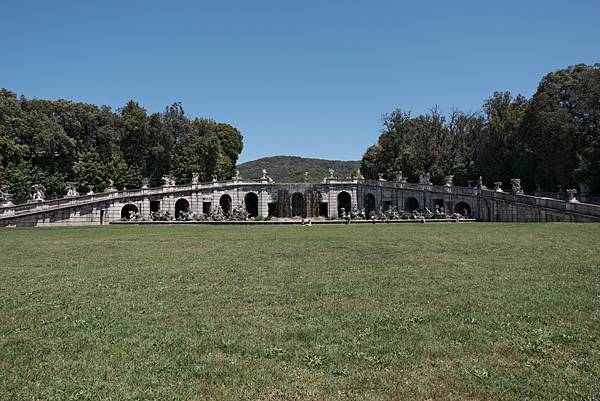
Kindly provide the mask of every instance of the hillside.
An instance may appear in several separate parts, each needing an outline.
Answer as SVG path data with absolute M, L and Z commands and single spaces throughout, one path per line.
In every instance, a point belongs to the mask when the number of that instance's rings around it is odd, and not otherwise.
M 277 182 L 304 182 L 304 172 L 309 171 L 309 182 L 319 182 L 325 177 L 329 175 L 328 169 L 333 168 L 336 176 L 349 176 L 358 169 L 360 165 L 360 161 L 349 161 L 329 160 L 291 156 L 274 156 L 259 159 L 243 163 L 237 166 L 242 178 L 259 178 L 262 174 L 262 169 L 266 169 L 270 177 Z

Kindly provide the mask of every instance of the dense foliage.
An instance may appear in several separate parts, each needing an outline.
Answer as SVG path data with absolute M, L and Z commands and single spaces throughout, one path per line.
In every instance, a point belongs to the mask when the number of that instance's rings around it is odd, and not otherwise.
M 150 185 L 160 185 L 162 175 L 172 174 L 179 183 L 190 182 L 192 173 L 198 173 L 201 180 L 210 180 L 213 174 L 223 178 L 231 177 L 236 163 L 243 146 L 243 139 L 239 131 L 233 126 L 206 119 L 190 119 L 186 116 L 180 103 L 171 104 L 163 113 L 148 114 L 138 103 L 131 101 L 115 113 L 108 107 L 61 100 L 56 101 L 19 98 L 13 93 L 0 88 L 0 184 L 9 186 L 11 193 L 18 199 L 28 198 L 33 184 L 40 183 L 46 187 L 49 196 L 63 194 L 66 182 L 73 181 L 85 192 L 89 186 L 100 192 L 106 188 L 110 179 L 114 181 L 117 188 L 130 187 L 140 187 L 144 177 L 149 180 Z
M 273 157 L 267 157 L 243 163 L 238 166 L 240 173 L 243 178 L 257 178 L 261 176 L 262 169 L 266 169 L 269 176 L 277 182 L 303 182 L 305 179 L 305 172 L 308 172 L 308 182 L 319 182 L 325 177 L 329 175 L 329 168 L 333 169 L 336 176 L 346 177 L 356 173 L 360 166 L 360 161 L 351 161 L 329 160 L 291 156 L 275 156 Z
M 435 181 L 440 182 L 444 175 L 454 174 L 456 182 L 464 184 L 469 178 L 473 180 L 482 175 L 486 180 L 502 181 L 506 184 L 513 178 L 522 178 L 526 187 L 531 189 L 537 184 L 550 191 L 555 190 L 558 185 L 574 187 L 581 185 L 587 186 L 595 193 L 600 193 L 600 65 L 589 66 L 581 64 L 551 73 L 544 77 L 531 100 L 520 96 L 513 97 L 509 92 L 497 92 L 484 103 L 482 112 L 471 114 L 456 111 L 446 118 L 436 108 L 427 114 L 414 117 L 399 109 L 384 116 L 384 128 L 377 144 L 367 149 L 361 163 L 362 172 L 368 178 L 377 178 L 380 173 L 390 180 L 399 171 L 413 180 L 423 173 L 430 173 Z

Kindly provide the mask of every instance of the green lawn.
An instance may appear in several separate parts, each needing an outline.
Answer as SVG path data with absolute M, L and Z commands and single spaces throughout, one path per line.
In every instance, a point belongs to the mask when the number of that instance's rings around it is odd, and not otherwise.
M 600 224 L 480 224 L 436 225 L 267 226 L 124 226 L 47 229 L 0 229 L 0 400 L 361 400 L 600 400 Z

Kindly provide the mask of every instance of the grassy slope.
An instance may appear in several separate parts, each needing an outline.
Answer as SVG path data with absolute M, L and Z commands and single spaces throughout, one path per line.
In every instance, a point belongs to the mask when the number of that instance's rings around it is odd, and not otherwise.
M 324 177 L 329 176 L 328 168 L 333 168 L 336 176 L 344 177 L 352 175 L 360 166 L 360 161 L 346 161 L 305 158 L 294 156 L 274 156 L 243 163 L 238 166 L 242 178 L 259 178 L 262 174 L 262 169 L 266 169 L 269 175 L 277 182 L 304 182 L 304 172 L 309 171 L 309 182 L 320 182 Z
M 600 225 L 550 224 L 544 225 L 468 224 L 460 225 L 259 227 L 183 226 L 0 230 L 0 400 L 158 399 L 162 400 L 239 399 L 434 399 L 575 400 L 599 397 L 600 357 Z

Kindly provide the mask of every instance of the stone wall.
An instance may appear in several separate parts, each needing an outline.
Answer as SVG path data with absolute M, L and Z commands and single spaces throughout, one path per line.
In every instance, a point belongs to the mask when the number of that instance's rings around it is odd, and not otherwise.
M 345 197 L 350 208 L 366 209 L 366 198 L 374 199 L 374 210 L 391 206 L 404 209 L 411 205 L 421 210 L 427 209 L 434 210 L 436 204 L 443 207 L 449 212 L 468 210 L 471 217 L 484 221 L 513 222 L 539 222 L 568 221 L 579 222 L 600 221 L 600 206 L 530 195 L 510 193 L 478 188 L 413 184 L 409 183 L 367 180 L 345 180 L 330 178 L 319 184 L 298 183 L 292 184 L 277 184 L 263 180 L 253 181 L 229 181 L 105 193 L 16 206 L 0 206 L 0 226 L 36 226 L 91 225 L 107 224 L 121 219 L 124 208 L 134 208 L 143 216 L 148 216 L 152 207 L 168 211 L 174 216 L 177 202 L 187 202 L 191 211 L 199 214 L 220 204 L 223 199 L 231 199 L 232 208 L 251 198 L 256 198 L 257 214 L 263 216 L 291 217 L 292 215 L 314 217 L 321 215 L 336 219 L 341 202 Z

